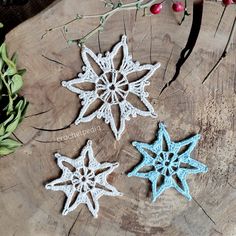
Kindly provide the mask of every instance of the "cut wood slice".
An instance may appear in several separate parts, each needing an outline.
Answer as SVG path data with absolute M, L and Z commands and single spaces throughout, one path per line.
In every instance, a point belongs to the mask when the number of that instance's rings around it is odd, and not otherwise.
M 93 0 L 61 0 L 36 16 L 20 25 L 9 33 L 5 39 L 11 52 L 18 51 L 20 67 L 27 69 L 22 93 L 30 102 L 26 118 L 17 130 L 16 135 L 25 145 L 15 153 L 0 160 L 0 223 L 1 235 L 29 236 L 34 235 L 52 236 L 73 235 L 83 236 L 92 235 L 103 236 L 124 235 L 128 236 L 139 235 L 218 235 L 223 234 L 227 236 L 235 235 L 235 212 L 236 208 L 235 187 L 235 124 L 235 64 L 236 58 L 235 47 L 231 47 L 227 56 L 206 82 L 202 84 L 204 78 L 219 58 L 227 42 L 235 15 L 235 6 L 229 6 L 215 37 L 214 35 L 220 15 L 223 9 L 220 3 L 209 1 L 205 3 L 201 30 L 193 52 L 184 64 L 177 79 L 160 95 L 161 88 L 173 77 L 181 51 L 185 47 L 191 27 L 192 16 L 187 17 L 180 27 L 177 22 L 182 18 L 181 14 L 173 14 L 170 2 L 165 3 L 161 14 L 143 17 L 143 11 L 120 11 L 109 18 L 102 32 L 88 39 L 85 45 L 96 53 L 109 51 L 114 44 L 120 40 L 121 35 L 126 34 L 128 38 L 128 46 L 133 58 L 141 63 L 153 63 L 160 62 L 162 66 L 152 77 L 146 90 L 149 94 L 149 100 L 158 114 L 157 118 L 139 116 L 128 121 L 120 141 L 116 141 L 109 127 L 103 120 L 95 119 L 88 123 L 82 123 L 77 126 L 70 125 L 77 116 L 81 106 L 79 98 L 61 85 L 61 80 L 69 80 L 75 77 L 83 65 L 80 55 L 80 49 L 75 45 L 68 45 L 66 40 L 83 36 L 99 24 L 99 19 L 95 18 L 79 20 L 67 26 L 67 35 L 60 29 L 50 31 L 42 38 L 46 30 L 56 27 L 73 19 L 77 15 L 91 15 L 103 13 L 108 10 L 101 1 Z M 150 188 L 148 181 L 126 175 L 142 158 L 131 144 L 134 140 L 148 143 L 155 139 L 158 121 L 164 121 L 173 140 L 178 141 L 199 132 L 202 137 L 192 156 L 209 167 L 208 173 L 188 176 L 188 182 L 193 199 L 190 203 L 173 189 L 165 191 L 156 202 L 151 203 Z M 45 184 L 60 176 L 60 170 L 56 164 L 53 153 L 57 152 L 75 158 L 88 139 L 93 140 L 94 155 L 99 162 L 119 162 L 120 166 L 110 176 L 108 181 L 120 191 L 124 193 L 123 197 L 103 197 L 99 200 L 100 208 L 98 219 L 94 219 L 86 207 L 81 205 L 74 211 L 66 216 L 61 215 L 65 198 L 64 192 L 55 192 L 44 189 Z M 61 128 L 68 126 L 67 130 L 47 131 Z M 232 41 L 233 46 L 236 42 L 235 35 Z

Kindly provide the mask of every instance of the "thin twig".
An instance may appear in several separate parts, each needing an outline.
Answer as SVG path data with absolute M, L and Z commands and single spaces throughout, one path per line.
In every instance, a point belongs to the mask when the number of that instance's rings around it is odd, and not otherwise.
M 205 82 L 210 76 L 218 67 L 222 61 L 228 54 L 229 49 L 231 44 L 231 40 L 232 41 L 236 26 L 236 17 L 235 17 L 230 33 L 226 45 L 222 54 L 216 63 L 206 76 L 202 82 L 202 84 L 205 83 Z
M 95 28 L 85 35 L 79 39 L 69 40 L 71 42 L 77 43 L 77 45 L 81 47 L 85 42 L 87 39 L 91 37 L 98 32 L 103 30 L 105 24 L 108 19 L 116 13 L 121 11 L 128 10 L 137 10 L 146 8 L 152 5 L 157 0 L 150 0 L 143 4 L 144 0 L 137 0 L 137 1 L 130 3 L 125 4 L 121 3 L 121 2 L 117 4 L 113 3 L 109 3 L 109 7 L 110 5 L 112 9 L 102 14 L 90 15 L 78 15 L 73 19 L 65 23 L 49 29 L 43 34 L 41 38 L 44 38 L 47 34 L 49 32 L 63 28 L 64 28 L 74 22 L 83 19 L 94 18 L 98 18 L 100 21 L 99 25 L 95 27 Z M 106 1 L 104 2 L 108 4 Z
M 188 0 L 185 0 L 185 4 L 184 2 L 185 5 L 184 14 L 180 23 L 178 24 L 181 25 L 184 21 L 186 16 L 190 16 L 190 13 L 188 12 L 187 1 Z

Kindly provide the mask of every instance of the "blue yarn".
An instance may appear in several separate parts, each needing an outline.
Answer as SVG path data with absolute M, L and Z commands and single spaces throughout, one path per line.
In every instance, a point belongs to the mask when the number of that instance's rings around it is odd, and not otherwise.
M 152 144 L 137 142 L 132 143 L 142 155 L 143 159 L 128 175 L 128 177 L 135 176 L 148 179 L 151 183 L 152 189 L 152 201 L 154 202 L 166 189 L 170 188 L 174 188 L 180 193 L 184 195 L 188 200 L 192 199 L 186 179 L 187 174 L 195 174 L 205 172 L 208 170 L 207 166 L 201 163 L 196 160 L 192 159 L 190 155 L 197 143 L 200 138 L 199 134 L 193 136 L 185 140 L 178 142 L 172 142 L 164 124 L 160 122 L 159 126 L 159 130 L 157 133 L 157 140 Z M 141 169 L 146 167 L 150 167 L 148 171 L 141 171 Z M 164 145 L 166 142 L 166 148 Z M 159 183 L 161 179 L 163 181 Z

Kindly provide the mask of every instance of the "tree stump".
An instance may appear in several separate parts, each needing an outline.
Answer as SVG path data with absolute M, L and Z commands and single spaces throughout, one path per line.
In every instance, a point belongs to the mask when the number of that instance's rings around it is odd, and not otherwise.
M 18 51 L 20 67 L 27 69 L 22 93 L 30 103 L 26 118 L 17 130 L 16 135 L 25 145 L 15 153 L 0 159 L 0 223 L 1 235 L 30 236 L 50 236 L 71 235 L 84 236 L 95 235 L 99 236 L 168 235 L 215 236 L 219 235 L 230 236 L 236 235 L 236 152 L 235 134 L 236 72 L 235 34 L 228 54 L 203 85 L 202 81 L 221 55 L 227 42 L 235 15 L 235 6 L 228 7 L 215 38 L 214 34 L 223 8 L 220 3 L 210 1 L 204 2 L 204 11 L 201 29 L 197 42 L 191 55 L 182 67 L 178 78 L 160 94 L 161 89 L 173 77 L 181 51 L 185 46 L 190 32 L 192 16 L 187 17 L 182 26 L 177 25 L 182 16 L 172 13 L 170 2 L 166 2 L 161 15 L 143 17 L 143 11 L 121 11 L 110 18 L 105 25 L 104 31 L 93 36 L 86 42 L 86 46 L 92 49 L 96 53 L 108 51 L 125 33 L 128 37 L 128 46 L 134 60 L 144 63 L 160 62 L 162 66 L 150 80 L 151 85 L 146 87 L 150 101 L 158 115 L 158 119 L 138 117 L 126 122 L 126 129 L 120 141 L 116 141 L 110 128 L 104 121 L 98 119 L 59 131 L 42 131 L 34 128 L 55 129 L 67 126 L 75 119 L 81 106 L 77 96 L 61 86 L 61 81 L 74 78 L 83 65 L 80 55 L 80 49 L 75 45 L 68 45 L 61 30 L 55 30 L 42 37 L 46 30 L 68 21 L 78 15 L 91 15 L 105 12 L 104 4 L 100 1 L 92 0 L 81 1 L 73 0 L 63 0 L 52 5 L 44 11 L 15 28 L 7 36 L 6 41 L 11 52 Z M 141 156 L 130 143 L 135 140 L 148 143 L 154 141 L 158 121 L 164 121 L 173 141 L 179 141 L 195 133 L 200 133 L 202 137 L 192 156 L 209 167 L 207 174 L 190 175 L 188 181 L 193 200 L 189 202 L 173 189 L 165 191 L 157 201 L 152 204 L 150 196 L 150 186 L 146 180 L 138 178 L 128 178 L 126 174 L 141 160 Z M 60 176 L 60 170 L 57 165 L 53 153 L 59 152 L 70 157 L 76 157 L 88 139 L 93 140 L 94 154 L 99 162 L 113 162 L 117 161 L 121 164 L 109 178 L 109 182 L 124 193 L 124 197 L 101 197 L 98 220 L 93 218 L 86 206 L 81 205 L 73 212 L 66 216 L 60 215 L 65 198 L 64 192 L 56 192 L 45 190 L 44 185 L 51 180 Z M 80 20 L 68 26 L 67 39 L 79 38 L 98 24 L 98 18 Z M 76 138 L 72 134 L 79 134 Z M 192 6 L 192 1 L 187 5 Z

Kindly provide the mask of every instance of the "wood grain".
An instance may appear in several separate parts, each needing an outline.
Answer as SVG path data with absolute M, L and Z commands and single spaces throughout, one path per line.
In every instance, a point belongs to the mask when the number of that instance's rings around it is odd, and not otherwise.
M 67 21 L 77 14 L 95 14 L 105 11 L 102 2 L 94 0 L 79 1 L 75 0 L 62 0 L 16 28 L 9 33 L 6 40 L 11 52 L 18 51 L 20 67 L 27 69 L 23 93 L 31 103 L 26 118 L 16 133 L 17 137 L 26 144 L 15 153 L 0 160 L 0 227 L 1 235 L 30 236 L 62 236 L 66 235 L 87 236 L 113 236 L 117 235 L 132 236 L 136 235 L 187 236 L 232 236 L 236 235 L 236 142 L 235 112 L 236 98 L 236 55 L 235 50 L 236 36 L 234 36 L 228 55 L 208 80 L 202 85 L 203 79 L 220 56 L 225 46 L 235 15 L 235 6 L 229 7 L 216 36 L 214 34 L 222 8 L 218 2 L 205 2 L 201 32 L 194 50 L 183 66 L 178 79 L 159 96 L 161 89 L 173 76 L 180 53 L 186 43 L 191 25 L 191 16 L 179 27 L 176 22 L 181 16 L 173 14 L 170 8 L 170 3 L 166 3 L 162 14 L 150 17 L 142 17 L 142 12 L 120 12 L 109 19 L 103 32 L 87 41 L 87 46 L 96 52 L 109 50 L 119 40 L 121 35 L 126 33 L 129 40 L 129 47 L 134 59 L 142 63 L 161 62 L 162 66 L 150 80 L 151 86 L 147 87 L 151 102 L 158 114 L 158 119 L 139 117 L 127 122 L 126 130 L 119 142 L 115 140 L 109 127 L 101 120 L 96 120 L 56 132 L 46 132 L 32 128 L 56 129 L 70 124 L 75 118 L 80 107 L 79 99 L 60 85 L 60 81 L 73 78 L 81 69 L 80 49 L 76 46 L 68 46 L 60 30 L 49 33 L 44 39 L 40 39 L 45 30 Z M 151 203 L 149 186 L 146 181 L 138 178 L 128 178 L 126 174 L 141 158 L 139 154 L 131 145 L 132 140 L 147 142 L 154 140 L 158 121 L 164 121 L 173 139 L 177 141 L 198 132 L 202 133 L 202 138 L 193 155 L 198 160 L 208 165 L 209 173 L 189 176 L 188 181 L 194 201 L 189 202 L 174 190 L 167 190 L 155 203 Z M 120 166 L 108 180 L 125 196 L 114 198 L 104 197 L 100 199 L 99 219 L 94 219 L 85 206 L 80 206 L 72 213 L 65 217 L 61 213 L 65 198 L 63 193 L 45 190 L 44 184 L 60 175 L 60 171 L 55 162 L 53 155 L 56 151 L 75 158 L 88 138 L 93 140 L 94 153 L 99 161 L 119 161 Z M 68 26 L 68 38 L 76 38 L 98 24 L 95 18 Z M 70 138 L 74 133 L 79 133 L 78 138 Z

